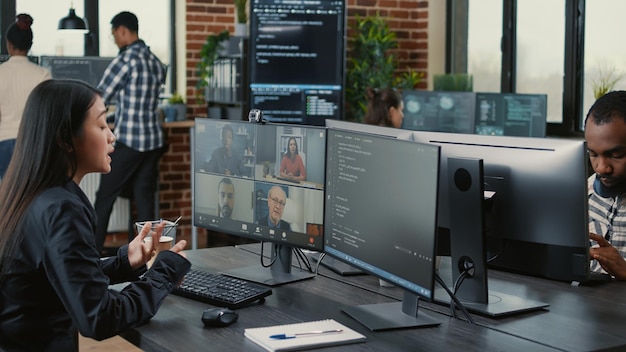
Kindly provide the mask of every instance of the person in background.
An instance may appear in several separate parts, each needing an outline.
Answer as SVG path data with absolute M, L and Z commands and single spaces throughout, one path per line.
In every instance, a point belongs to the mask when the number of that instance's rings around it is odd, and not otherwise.
M 146 224 L 133 241 L 119 248 L 116 256 L 101 259 L 95 240 L 96 215 L 90 201 L 78 185 L 87 173 L 109 173 L 115 137 L 107 125 L 105 105 L 96 89 L 79 80 L 48 80 L 35 87 L 27 101 L 23 120 L 18 135 L 14 158 L 0 186 L 0 248 L 0 351 L 78 351 L 78 333 L 100 341 L 145 323 L 156 313 L 165 298 L 192 266 L 182 251 L 187 244 L 183 239 L 169 250 L 160 252 L 151 268 L 147 271 L 146 262 L 153 257 L 163 229 L 163 222 L 152 234 L 154 241 L 143 241 L 150 232 L 150 223 Z M 110 289 L 109 284 L 130 282 L 122 291 Z
M 242 160 L 233 149 L 234 131 L 230 125 L 227 124 L 222 127 L 221 134 L 222 147 L 217 148 L 212 154 L 210 160 L 204 164 L 204 168 L 206 172 L 209 172 L 223 174 L 229 176 L 246 176 L 245 168 Z
M 404 115 L 403 111 L 404 105 L 401 94 L 392 88 L 386 88 L 378 90 L 370 88 L 367 89 L 367 96 L 368 100 L 367 111 L 363 121 L 367 124 L 388 127 L 401 128 Z
M 296 140 L 293 136 L 288 139 L 288 147 L 286 152 L 283 156 L 280 165 L 280 176 L 286 178 L 298 181 L 302 181 L 306 180 L 306 172 L 304 164 L 299 154 Z
M 223 178 L 218 185 L 218 217 L 223 218 L 231 219 L 234 207 L 234 203 L 235 191 L 234 185 L 231 180 L 227 178 Z
M 96 243 L 99 249 L 103 248 L 107 232 L 107 228 L 114 203 L 122 191 L 130 189 L 137 208 L 137 221 L 143 221 L 157 219 L 155 194 L 159 175 L 159 160 L 165 148 L 164 137 L 157 112 L 160 90 L 165 78 L 164 66 L 138 35 L 138 21 L 136 16 L 129 12 L 119 12 L 111 21 L 113 38 L 120 51 L 107 68 L 98 86 L 103 92 L 103 99 L 106 106 L 116 97 L 114 124 L 116 143 L 115 152 L 111 155 L 112 163 L 112 171 L 101 176 L 99 188 L 96 193 L 95 208 L 98 218 L 96 230 Z
M 270 228 L 274 228 L 286 230 L 291 230 L 290 224 L 282 219 L 282 217 L 286 204 L 286 194 L 284 190 L 279 186 L 274 185 L 270 188 L 268 192 L 267 199 L 269 214 L 258 221 L 258 224 L 261 225 L 269 226 Z
M 591 271 L 600 273 L 604 271 L 619 280 L 626 280 L 626 127 L 626 91 L 613 91 L 599 98 L 591 107 L 585 119 L 585 136 L 590 162 L 594 172 L 588 179 L 589 232 L 592 245 L 590 250 L 591 264 Z
M 33 33 L 31 27 L 34 18 L 27 14 L 19 14 L 16 18 L 16 22 L 12 23 L 5 32 L 6 44 L 10 57 L 8 61 L 0 65 L 0 180 L 4 176 L 12 155 L 26 100 L 33 88 L 41 82 L 52 78 L 48 70 L 29 61 L 27 55 L 33 43 Z

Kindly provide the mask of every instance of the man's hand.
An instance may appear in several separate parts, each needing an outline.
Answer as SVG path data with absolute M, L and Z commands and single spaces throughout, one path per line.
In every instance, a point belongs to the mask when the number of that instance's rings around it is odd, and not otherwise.
M 598 244 L 598 246 L 590 248 L 590 258 L 598 261 L 602 268 L 608 273 L 612 275 L 619 280 L 626 280 L 626 260 L 621 255 L 616 248 L 611 245 L 606 239 L 599 235 L 592 233 L 589 234 L 590 239 Z

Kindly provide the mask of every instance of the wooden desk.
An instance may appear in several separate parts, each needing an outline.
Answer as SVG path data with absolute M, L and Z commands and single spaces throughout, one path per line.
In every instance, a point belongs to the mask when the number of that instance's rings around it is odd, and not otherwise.
M 605 349 L 626 350 L 626 299 L 626 282 L 604 282 L 591 285 L 573 286 L 567 283 L 494 270 L 489 270 L 489 289 L 511 295 L 547 303 L 551 306 L 544 310 L 524 313 L 502 318 L 492 318 L 471 314 L 477 325 L 567 351 L 585 351 Z M 340 276 L 320 265 L 319 275 L 344 282 L 389 297 L 399 299 L 403 293 L 399 288 L 380 287 L 378 279 L 370 275 L 345 277 Z M 422 305 L 446 315 L 450 314 L 449 307 L 426 302 Z M 450 262 L 444 258 L 439 272 L 445 280 L 445 272 L 450 277 Z M 247 250 L 254 251 L 254 247 L 248 245 Z M 462 317 L 462 312 L 457 315 Z
M 202 313 L 209 305 L 173 295 L 168 297 L 155 317 L 148 324 L 124 333 L 124 337 L 145 351 L 265 351 L 244 337 L 244 328 L 256 327 L 332 318 L 366 335 L 367 343 L 331 347 L 324 350 L 341 351 L 506 351 L 554 351 L 554 349 L 482 326 L 474 325 L 423 308 L 419 309 L 440 320 L 442 325 L 432 328 L 372 332 L 342 312 L 339 308 L 344 305 L 382 303 L 394 301 L 389 297 L 352 286 L 338 280 L 319 276 L 315 278 L 273 288 L 273 294 L 261 305 L 254 305 L 238 310 L 240 317 L 236 324 L 223 328 L 204 328 L 200 319 Z M 259 255 L 234 247 L 220 247 L 187 251 L 187 255 L 195 268 L 216 272 L 259 263 Z

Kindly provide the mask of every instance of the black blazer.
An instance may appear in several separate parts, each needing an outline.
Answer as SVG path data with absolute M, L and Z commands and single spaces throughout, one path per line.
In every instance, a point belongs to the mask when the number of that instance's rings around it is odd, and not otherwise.
M 183 257 L 169 251 L 164 251 L 159 254 L 151 270 L 133 271 L 128 261 L 128 247 L 124 246 L 118 251 L 117 256 L 101 259 L 97 250 L 94 237 L 96 218 L 92 205 L 76 183 L 70 181 L 63 185 L 49 189 L 38 196 L 29 207 L 19 231 L 24 233 L 24 239 L 17 250 L 15 259 L 9 263 L 9 270 L 0 289 L 0 351 L 19 351 L 29 350 L 46 351 L 77 351 L 77 330 L 84 336 L 100 340 L 117 335 L 124 330 L 146 323 L 155 314 L 165 298 L 190 268 L 191 264 Z M 129 281 L 129 285 L 120 291 L 109 289 L 109 285 Z

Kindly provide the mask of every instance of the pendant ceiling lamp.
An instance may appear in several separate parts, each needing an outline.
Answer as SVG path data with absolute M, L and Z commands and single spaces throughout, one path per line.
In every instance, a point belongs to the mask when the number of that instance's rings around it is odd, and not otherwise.
M 85 20 L 77 16 L 74 9 L 72 4 L 72 7 L 70 8 L 68 16 L 65 17 L 60 20 L 58 25 L 58 29 L 71 30 L 87 30 L 87 26 Z

